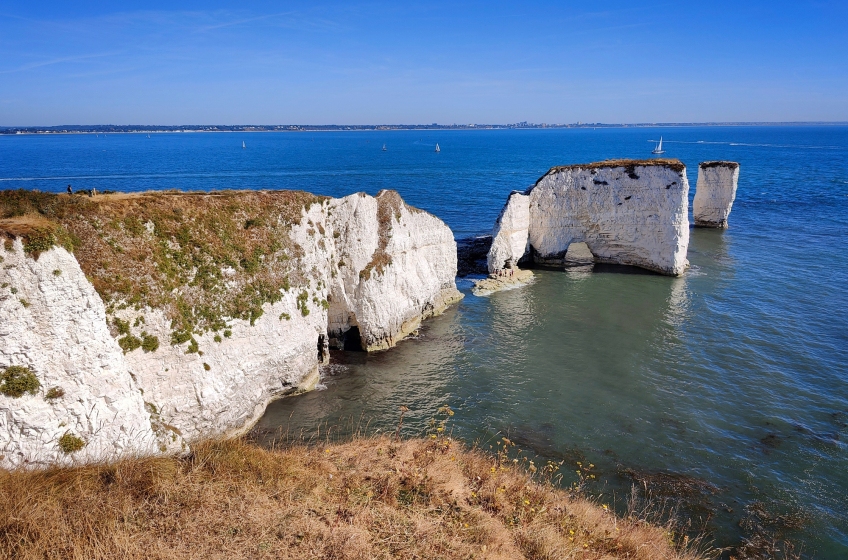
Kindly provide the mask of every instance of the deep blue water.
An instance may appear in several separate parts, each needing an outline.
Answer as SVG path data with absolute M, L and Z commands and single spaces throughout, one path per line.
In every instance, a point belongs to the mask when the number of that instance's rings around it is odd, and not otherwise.
M 706 127 L 641 129 L 211 134 L 0 136 L 0 187 L 63 191 L 67 185 L 101 190 L 289 188 L 336 196 L 359 191 L 398 190 L 407 202 L 443 218 L 459 237 L 488 231 L 510 190 L 526 188 L 553 165 L 650 155 L 651 140 L 663 135 L 667 154 L 686 163 L 693 197 L 699 161 L 727 158 L 741 163 L 739 188 L 728 231 L 693 230 L 689 252 L 692 268 L 680 279 L 606 271 L 540 271 L 534 285 L 484 298 L 471 296 L 467 280 L 459 283 L 467 298 L 446 314 L 429 322 L 418 337 L 386 352 L 368 356 L 337 353 L 324 381 L 327 389 L 273 404 L 259 427 L 307 431 L 361 417 L 373 428 L 394 427 L 399 404 L 411 407 L 407 422 L 411 433 L 422 428 L 438 406 L 447 403 L 458 411 L 453 421 L 455 433 L 470 441 L 487 442 L 506 432 L 532 453 L 569 462 L 583 456 L 597 466 L 598 482 L 591 490 L 609 496 L 626 491 L 632 481 L 626 471 L 679 473 L 715 485 L 702 499 L 716 515 L 708 525 L 718 545 L 729 545 L 749 535 L 738 526 L 754 503 L 800 522 L 784 533 L 817 558 L 848 558 L 848 256 L 848 127 Z

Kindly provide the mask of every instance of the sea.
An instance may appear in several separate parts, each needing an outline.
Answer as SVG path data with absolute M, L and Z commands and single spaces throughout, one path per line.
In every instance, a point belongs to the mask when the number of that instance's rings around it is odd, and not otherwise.
M 507 436 L 520 456 L 557 463 L 563 486 L 581 483 L 586 493 L 624 513 L 629 500 L 647 498 L 659 514 L 671 512 L 690 520 L 689 532 L 702 534 L 716 547 L 789 542 L 804 558 L 848 558 L 848 162 L 848 126 L 713 126 L 694 127 L 240 133 L 0 135 L 0 189 L 34 189 L 62 193 L 67 187 L 128 192 L 152 190 L 297 189 L 332 196 L 394 188 L 409 203 L 444 219 L 458 238 L 488 234 L 509 192 L 529 187 L 552 166 L 617 158 L 646 158 L 662 135 L 666 155 L 685 162 L 693 199 L 699 162 L 720 159 L 740 162 L 739 187 L 727 230 L 692 229 L 688 256 L 691 266 L 681 278 L 666 277 L 627 267 L 601 266 L 537 271 L 534 284 L 480 298 L 471 293 L 471 279 L 457 280 L 465 299 L 393 349 L 378 353 L 334 352 L 317 391 L 272 403 L 256 429 L 268 441 L 303 439 L 315 441 L 397 429 L 400 406 L 408 407 L 402 433 L 420 436 L 444 404 L 454 411 L 447 428 L 456 437 L 487 450 Z

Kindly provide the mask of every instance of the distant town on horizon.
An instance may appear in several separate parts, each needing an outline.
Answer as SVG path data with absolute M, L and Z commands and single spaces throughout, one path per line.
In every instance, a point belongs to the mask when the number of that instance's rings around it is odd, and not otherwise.
M 589 128 L 641 128 L 664 127 L 721 126 L 829 126 L 848 125 L 848 122 L 840 121 L 831 122 L 823 121 L 759 122 L 698 122 L 676 123 L 585 123 L 581 122 L 565 124 L 534 123 L 524 121 L 510 124 L 390 124 L 368 125 L 242 125 L 69 125 L 43 126 L 0 126 L 0 134 L 61 134 L 84 133 L 114 133 L 191 132 L 277 132 L 318 131 L 372 131 L 415 130 L 538 129 Z

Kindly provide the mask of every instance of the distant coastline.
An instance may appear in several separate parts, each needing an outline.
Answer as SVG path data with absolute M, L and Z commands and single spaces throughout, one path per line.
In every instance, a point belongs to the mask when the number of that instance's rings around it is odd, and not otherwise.
M 523 121 L 510 124 L 395 124 L 369 125 L 174 125 L 170 126 L 158 125 L 77 125 L 0 127 L 0 135 L 37 134 L 173 133 L 178 132 L 310 132 L 333 131 L 382 131 L 405 130 L 476 130 L 594 128 L 635 128 L 729 126 L 848 126 L 848 122 L 818 122 L 814 121 L 780 122 L 713 122 L 671 123 L 578 123 L 564 124 L 532 123 Z

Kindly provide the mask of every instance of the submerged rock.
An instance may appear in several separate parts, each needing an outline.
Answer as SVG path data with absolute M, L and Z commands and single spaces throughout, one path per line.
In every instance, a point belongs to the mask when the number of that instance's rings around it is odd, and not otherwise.
M 555 167 L 524 193 L 512 192 L 494 228 L 493 241 L 488 260 L 489 273 L 496 274 L 525 262 L 541 265 L 565 266 L 573 262 L 575 251 L 568 252 L 573 243 L 585 243 L 595 262 L 631 265 L 669 275 L 681 275 L 687 266 L 686 256 L 689 238 L 688 211 L 688 182 L 684 166 L 679 160 L 614 160 L 594 163 Z M 581 255 L 578 262 L 587 262 L 587 255 Z
M 342 347 L 348 339 L 367 351 L 390 348 L 420 324 L 462 297 L 455 286 L 456 246 L 450 229 L 436 217 L 406 205 L 395 191 L 330 199 L 288 191 L 202 193 L 153 193 L 86 198 L 21 191 L 0 192 L 0 222 L 0 450 L 0 468 L 80 463 L 184 450 L 193 441 L 243 433 L 262 415 L 269 402 L 286 394 L 313 389 L 318 380 L 318 365 L 329 360 L 329 346 Z M 30 372 L 35 378 L 22 391 L 4 386 L 7 372 Z
M 693 218 L 695 227 L 727 228 L 729 215 L 735 198 L 739 174 L 739 164 L 735 162 L 723 161 L 712 161 L 700 163 L 695 196 L 693 202 Z

